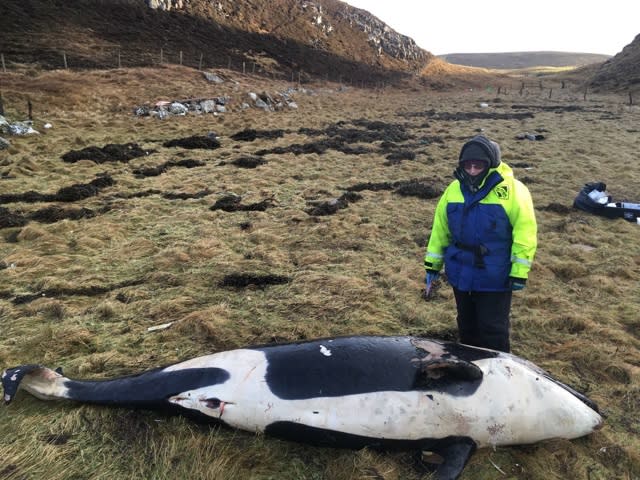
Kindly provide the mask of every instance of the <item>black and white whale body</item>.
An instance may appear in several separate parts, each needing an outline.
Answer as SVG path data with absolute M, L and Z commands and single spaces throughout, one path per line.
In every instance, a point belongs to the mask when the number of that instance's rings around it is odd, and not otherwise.
M 594 402 L 555 379 L 535 365 L 514 355 L 452 343 L 417 337 L 356 336 L 323 339 L 289 344 L 251 347 L 212 354 L 131 376 L 101 381 L 82 381 L 66 378 L 60 373 L 39 365 L 25 365 L 6 370 L 2 375 L 5 403 L 11 402 L 19 387 L 42 399 L 66 399 L 95 404 L 178 410 L 200 414 L 233 427 L 254 432 L 258 431 L 290 440 L 332 447 L 428 450 L 442 459 L 436 470 L 437 479 L 456 479 L 471 455 L 479 447 L 532 443 L 551 438 L 576 438 L 590 433 L 601 426 L 602 419 Z

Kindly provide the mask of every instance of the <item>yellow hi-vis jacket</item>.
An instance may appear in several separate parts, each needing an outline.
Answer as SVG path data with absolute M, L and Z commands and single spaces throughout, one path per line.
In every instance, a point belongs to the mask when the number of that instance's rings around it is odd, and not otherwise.
M 510 291 L 510 277 L 527 279 L 537 247 L 537 227 L 531 195 L 525 185 L 514 178 L 512 169 L 506 163 L 500 163 L 497 167 L 491 169 L 477 192 L 473 193 L 458 180 L 454 180 L 447 188 L 437 204 L 430 238 L 427 245 L 424 263 L 426 269 L 440 271 L 444 263 L 448 280 L 451 285 L 461 291 Z

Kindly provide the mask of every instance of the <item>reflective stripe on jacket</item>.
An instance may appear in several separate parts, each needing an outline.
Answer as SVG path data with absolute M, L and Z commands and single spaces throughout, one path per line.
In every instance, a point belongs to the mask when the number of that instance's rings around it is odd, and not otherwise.
M 513 177 L 512 169 L 503 162 L 497 168 L 491 169 L 479 190 L 474 195 L 456 179 L 449 185 L 440 199 L 436 208 L 432 230 L 425 256 L 425 268 L 439 271 L 444 264 L 449 283 L 460 291 L 506 291 L 510 289 L 509 276 L 527 279 L 537 246 L 537 228 L 532 199 L 526 186 Z

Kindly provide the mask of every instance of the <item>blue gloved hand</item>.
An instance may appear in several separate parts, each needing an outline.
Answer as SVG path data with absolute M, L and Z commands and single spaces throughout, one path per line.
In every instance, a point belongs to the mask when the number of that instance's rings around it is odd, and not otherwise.
M 439 277 L 440 273 L 434 270 L 426 270 L 426 272 L 425 283 L 428 291 L 431 287 L 432 283 L 436 281 Z
M 513 277 L 510 277 L 511 290 L 514 291 L 519 291 L 524 289 L 526 285 L 526 279 Z

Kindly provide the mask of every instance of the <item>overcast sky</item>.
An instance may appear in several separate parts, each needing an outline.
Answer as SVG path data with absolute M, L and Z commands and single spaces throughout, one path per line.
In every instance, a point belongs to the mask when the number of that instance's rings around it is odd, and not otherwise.
M 533 0 L 529 1 L 493 0 L 345 0 L 348 4 L 368 11 L 400 33 L 410 37 L 422 48 L 434 54 L 539 51 L 557 51 L 616 55 L 640 33 L 640 0 L 605 0 L 601 1 L 555 0 Z

